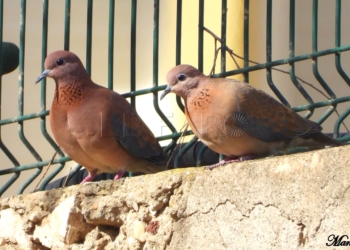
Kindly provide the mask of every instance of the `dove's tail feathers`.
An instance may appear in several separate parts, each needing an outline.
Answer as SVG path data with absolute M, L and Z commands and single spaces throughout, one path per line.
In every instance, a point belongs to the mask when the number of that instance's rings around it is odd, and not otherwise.
M 167 170 L 166 163 L 163 165 L 158 165 L 147 161 L 142 159 L 138 159 L 138 160 L 134 162 L 127 167 L 126 171 L 131 172 L 140 172 L 148 174 L 151 174 Z
M 345 144 L 332 138 L 320 132 L 317 133 L 314 133 L 309 135 L 303 138 L 308 139 L 312 139 L 317 142 L 324 146 L 340 146 Z

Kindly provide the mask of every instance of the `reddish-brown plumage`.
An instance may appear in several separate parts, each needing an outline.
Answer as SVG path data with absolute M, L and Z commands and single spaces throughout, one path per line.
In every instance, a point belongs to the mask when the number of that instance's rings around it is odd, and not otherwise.
M 93 83 L 78 57 L 73 53 L 66 51 L 56 51 L 48 55 L 45 61 L 45 72 L 38 78 L 37 82 L 47 76 L 55 79 L 56 89 L 50 112 L 50 123 L 53 134 L 60 148 L 74 160 L 85 167 L 90 174 L 83 182 L 90 181 L 99 172 L 120 172 L 116 178 L 120 177 L 121 171 L 152 173 L 165 170 L 167 158 L 154 136 L 129 103 L 119 94 L 101 86 Z
M 168 86 L 162 95 L 161 100 L 167 93 L 172 92 L 182 97 L 185 103 L 185 114 L 188 122 L 194 133 L 211 149 L 227 156 L 231 159 L 247 156 L 262 156 L 273 155 L 280 151 L 285 151 L 288 147 L 305 146 L 320 148 L 329 145 L 341 145 L 338 141 L 332 139 L 321 133 L 322 128 L 317 124 L 303 118 L 265 93 L 252 87 L 251 85 L 235 80 L 223 78 L 209 78 L 190 65 L 178 65 L 169 71 L 167 78 Z

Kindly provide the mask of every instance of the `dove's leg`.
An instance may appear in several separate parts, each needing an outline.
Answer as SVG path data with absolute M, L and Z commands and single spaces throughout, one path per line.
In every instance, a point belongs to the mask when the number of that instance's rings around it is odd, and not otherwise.
M 217 167 L 225 165 L 229 163 L 235 162 L 239 162 L 247 160 L 250 160 L 255 158 L 255 155 L 253 154 L 247 154 L 249 155 L 239 156 L 231 156 L 227 157 L 218 163 L 213 165 L 212 165 L 205 167 L 210 170 L 211 170 Z
M 92 181 L 95 177 L 97 173 L 97 170 L 93 170 L 95 171 L 89 172 L 89 175 L 80 183 L 82 184 Z
M 113 180 L 117 180 L 121 178 L 126 171 L 124 170 L 119 170 L 115 176 Z

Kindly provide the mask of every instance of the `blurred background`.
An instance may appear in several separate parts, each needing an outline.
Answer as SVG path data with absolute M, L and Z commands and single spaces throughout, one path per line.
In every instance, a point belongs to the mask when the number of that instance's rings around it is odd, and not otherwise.
M 220 51 L 216 59 L 215 53 L 224 38 L 227 47 L 239 56 L 244 57 L 244 46 L 249 49 L 248 59 L 260 63 L 265 63 L 267 59 L 267 19 L 271 17 L 271 61 L 278 60 L 314 52 L 312 36 L 313 30 L 313 21 L 317 20 L 317 50 L 322 51 L 337 47 L 350 45 L 350 31 L 347 25 L 350 21 L 350 2 L 321 0 L 307 1 L 277 0 L 273 1 L 263 0 L 256 1 L 238 0 L 219 1 L 215 0 L 194 0 L 188 1 L 174 0 L 156 1 L 116 0 L 84 1 L 80 0 L 62 1 L 19 1 L 1 0 L 2 41 L 12 43 L 20 47 L 21 65 L 13 71 L 2 76 L 1 85 L 1 120 L 9 119 L 50 109 L 54 91 L 54 80 L 48 79 L 44 89 L 41 85 L 46 83 L 33 84 L 43 70 L 43 58 L 52 51 L 64 49 L 68 49 L 79 56 L 84 65 L 89 64 L 88 69 L 94 82 L 107 87 L 109 81 L 113 82 L 113 89 L 119 93 L 131 92 L 131 83 L 135 81 L 135 90 L 151 88 L 155 84 L 164 85 L 167 72 L 178 63 L 190 64 L 203 70 L 203 74 L 210 74 L 215 61 L 215 74 L 255 65 L 251 62 L 245 65 L 242 59 L 235 57 L 238 67 L 227 51 L 224 58 Z M 13 122 L 1 125 L 1 138 L 3 143 L 16 159 L 21 166 L 38 161 L 24 144 L 19 135 L 19 123 Z M 335 53 L 317 58 L 317 66 L 322 78 L 326 82 L 337 97 L 349 97 L 349 85 L 336 69 Z M 135 97 L 134 102 L 137 112 L 157 137 L 168 135 L 171 131 L 155 110 L 152 93 Z M 291 63 L 274 67 L 288 72 L 284 73 L 272 70 L 271 75 L 274 84 L 292 107 L 309 104 L 293 83 L 290 76 Z M 55 150 L 42 134 L 40 118 L 24 120 L 22 128 L 25 136 L 43 161 L 50 160 Z M 185 122 L 185 118 L 176 101 L 175 95 L 170 95 L 158 104 L 164 114 L 179 132 Z M 309 59 L 295 62 L 293 69 L 296 76 L 309 83 L 327 94 L 316 78 L 313 69 L 316 60 Z M 249 78 L 240 73 L 232 76 L 241 80 L 248 79 L 249 83 L 277 98 L 267 83 L 267 69 L 249 71 Z M 17 194 L 21 185 L 38 170 L 32 169 L 22 172 L 17 180 L 6 191 L 2 189 L 2 198 Z M 297 80 L 312 98 L 313 102 L 319 102 L 327 100 L 325 96 L 301 81 Z M 338 116 L 334 111 L 322 124 L 325 132 L 332 133 Z M 13 168 L 14 164 L 2 149 L 0 153 L 0 171 Z M 350 71 L 350 52 L 345 49 L 341 53 L 341 64 L 345 73 Z M 316 108 L 310 119 L 318 122 L 330 106 Z M 292 9 L 294 13 L 294 55 L 290 55 L 291 17 Z M 69 161 L 55 179 L 68 174 L 69 169 L 77 164 Z M 337 104 L 338 114 L 343 114 L 350 106 L 348 101 Z M 43 172 L 22 192 L 32 192 Z M 0 186 L 4 185 L 12 177 L 13 173 L 0 176 Z M 340 44 L 336 44 L 336 26 L 340 29 Z M 109 74 L 112 48 L 113 78 Z M 47 23 L 47 45 L 42 37 Z M 248 25 L 247 36 L 249 40 L 244 37 L 244 24 Z M 169 144 L 170 140 L 164 140 L 160 142 L 164 146 Z M 342 125 L 339 132 L 347 132 L 346 127 Z M 42 95 L 46 97 L 45 108 L 42 104 Z M 157 8 L 159 12 L 159 19 L 154 20 Z M 350 127 L 349 118 L 345 118 L 344 123 Z M 49 172 L 53 171 L 59 164 L 54 164 Z M 111 31 L 115 40 L 110 44 Z M 115 11 L 111 22 L 111 7 Z M 223 12 L 227 20 L 223 27 Z M 47 132 L 51 135 L 50 128 L 47 124 Z M 308 111 L 302 111 L 299 115 L 305 115 Z M 318 13 L 318 19 L 314 18 L 314 13 Z M 200 25 L 202 20 L 205 31 Z M 204 39 L 200 43 L 201 33 Z M 155 27 L 160 32 L 155 34 Z M 159 44 L 154 44 L 155 38 Z

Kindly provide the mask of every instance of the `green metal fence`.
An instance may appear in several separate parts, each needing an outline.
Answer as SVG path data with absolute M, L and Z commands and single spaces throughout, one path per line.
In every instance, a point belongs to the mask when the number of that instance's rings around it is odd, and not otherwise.
M 226 67 L 226 57 L 229 49 L 226 45 L 226 38 L 229 34 L 227 27 L 227 0 L 216 1 L 222 6 L 220 43 L 221 53 L 219 54 L 221 72 L 213 75 L 213 77 L 225 77 L 243 73 L 245 81 L 249 82 L 249 72 L 264 70 L 266 74 L 266 82 L 281 102 L 290 107 L 290 105 L 275 83 L 273 78 L 274 70 L 281 65 L 288 65 L 288 73 L 290 77 L 290 81 L 305 99 L 305 104 L 293 108 L 298 112 L 306 111 L 306 117 L 310 118 L 316 109 L 327 107 L 326 111 L 316 121 L 321 124 L 335 112 L 339 104 L 346 103 L 348 108 L 337 116 L 334 122 L 334 138 L 339 137 L 340 126 L 350 114 L 350 91 L 341 96 L 334 94 L 332 83 L 328 82 L 322 78 L 318 61 L 320 57 L 330 55 L 334 56 L 336 70 L 343 80 L 342 84 L 350 86 L 350 80 L 342 64 L 343 52 L 350 50 L 350 42 L 344 46 L 341 42 L 342 14 L 342 0 L 336 0 L 335 9 L 331 11 L 335 12 L 335 23 L 334 46 L 322 50 L 318 50 L 319 34 L 319 5 L 322 1 L 312 0 L 312 13 L 308 13 L 312 23 L 311 45 L 309 54 L 295 54 L 295 45 L 298 38 L 295 34 L 296 0 L 289 0 L 289 57 L 273 60 L 272 54 L 274 50 L 273 44 L 272 28 L 274 21 L 272 12 L 275 1 L 267 0 L 265 9 L 261 10 L 266 12 L 266 36 L 262 38 L 266 41 L 266 61 L 254 64 L 250 60 L 250 46 L 253 41 L 249 37 L 250 21 L 255 17 L 250 15 L 250 9 L 255 1 L 244 0 L 244 28 L 243 33 L 244 39 L 243 68 L 232 70 Z M 34 113 L 24 113 L 24 99 L 25 51 L 30 49 L 30 44 L 26 44 L 26 8 L 30 1 L 20 0 L 20 6 L 19 49 L 18 116 L 4 119 L 0 114 L 0 133 L 2 127 L 12 124 L 18 124 L 18 134 L 11 135 L 19 138 L 35 159 L 33 162 L 19 162 L 14 155 L 0 138 L 0 148 L 12 163 L 11 167 L 1 165 L 0 174 L 8 177 L 6 182 L 0 185 L 0 196 L 10 187 L 14 184 L 23 171 L 34 169 L 34 173 L 28 177 L 26 183 L 21 183 L 17 193 L 22 193 L 42 172 L 43 168 L 50 162 L 49 158 L 40 156 L 26 137 L 25 127 L 28 120 L 35 119 L 40 120 L 41 139 L 46 140 L 58 153 L 58 157 L 53 161 L 55 168 L 42 182 L 39 189 L 43 189 L 63 168 L 69 157 L 65 157 L 47 131 L 46 119 L 49 112 L 46 102 L 46 79 L 40 86 L 41 100 L 41 109 Z M 164 85 L 159 86 L 158 72 L 159 66 L 159 35 L 159 19 L 161 0 L 154 0 L 153 61 L 153 85 L 146 89 L 136 89 L 136 64 L 137 16 L 138 4 L 137 0 L 131 0 L 130 53 L 130 92 L 124 94 L 134 107 L 139 95 L 152 95 L 154 109 L 169 128 L 172 133 L 157 138 L 161 140 L 171 139 L 171 143 L 163 150 L 168 151 L 175 146 L 181 134 L 163 113 L 159 103 L 158 92 L 164 89 Z M 312 71 L 320 86 L 321 91 L 327 94 L 324 100 L 315 102 L 303 85 L 295 70 L 298 63 L 307 60 L 312 66 Z M 108 87 L 112 90 L 115 77 L 113 70 L 115 41 L 118 35 L 114 33 L 115 21 L 115 0 L 109 0 L 108 28 L 108 50 Z M 205 0 L 198 0 L 198 9 L 192 10 L 198 12 L 198 42 L 198 68 L 203 71 L 204 53 L 205 17 Z M 92 0 L 87 0 L 86 19 L 87 26 L 86 35 L 86 60 L 85 64 L 87 71 L 91 73 L 93 26 L 93 14 L 94 4 Z M 176 0 L 176 30 L 170 31 L 176 33 L 176 40 L 174 65 L 182 62 L 181 56 L 184 52 L 181 47 L 182 32 L 186 25 L 182 20 L 183 6 L 183 0 Z M 48 52 L 48 45 L 49 0 L 44 0 L 42 6 L 42 31 L 41 42 L 42 46 L 41 57 L 42 66 Z M 65 0 L 64 35 L 63 49 L 70 50 L 71 0 Z M 3 40 L 2 32 L 4 25 L 3 18 L 4 14 L 3 7 L 5 0 L 0 0 L 0 40 Z M 175 157 L 175 166 L 183 154 L 197 139 L 193 138 L 187 145 L 183 147 Z M 196 156 L 198 166 L 201 162 L 201 158 L 205 148 L 203 147 Z M 350 140 L 350 136 L 348 133 L 339 140 L 346 141 Z M 179 108 L 183 110 L 183 104 L 178 96 L 177 101 Z M 3 49 L 0 42 L 0 54 Z M 75 174 L 79 167 L 70 174 Z M 1 98 L 6 93 L 0 93 Z M 187 132 L 188 136 L 192 132 Z

